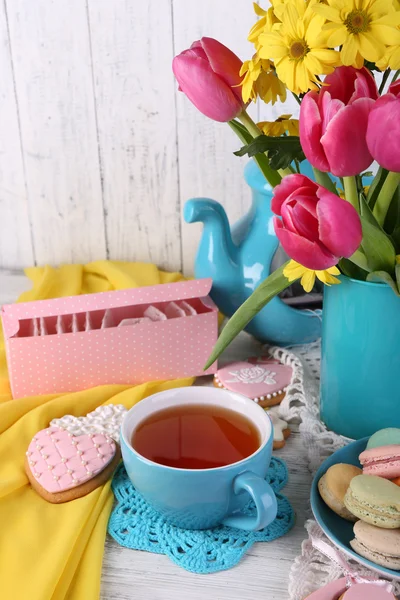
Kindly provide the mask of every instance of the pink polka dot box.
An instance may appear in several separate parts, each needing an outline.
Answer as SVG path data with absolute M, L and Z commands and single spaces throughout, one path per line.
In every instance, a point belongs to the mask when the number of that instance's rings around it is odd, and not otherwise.
M 2 306 L 1 314 L 6 345 L 8 367 L 13 397 L 18 398 L 33 395 L 76 391 L 104 384 L 136 384 L 156 380 L 162 380 L 216 373 L 217 363 L 203 373 L 203 367 L 217 339 L 218 331 L 218 309 L 208 296 L 212 283 L 211 279 L 197 280 L 100 293 Z

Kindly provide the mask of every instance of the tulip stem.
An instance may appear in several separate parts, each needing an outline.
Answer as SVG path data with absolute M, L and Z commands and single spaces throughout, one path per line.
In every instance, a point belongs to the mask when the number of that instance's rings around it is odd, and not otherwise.
M 384 73 L 379 89 L 379 94 L 381 95 L 384 90 L 385 85 L 389 76 L 391 72 L 391 70 L 389 67 Z
M 392 79 L 391 84 L 393 84 L 398 78 L 400 74 L 400 69 L 398 69 L 394 74 L 393 78 Z
M 336 189 L 335 185 L 329 176 L 328 173 L 320 171 L 320 170 L 314 167 L 313 166 L 313 170 L 316 182 L 330 191 L 335 194 L 338 195 L 337 189 Z
M 252 119 L 244 109 L 237 117 L 242 123 L 253 138 L 259 137 L 262 133 L 255 122 Z M 280 183 L 281 179 L 280 173 L 270 167 L 269 164 L 263 164 L 262 169 L 259 163 L 259 168 L 261 169 L 263 174 L 272 187 L 274 187 Z M 268 158 L 268 154 L 265 152 L 266 157 Z
M 351 203 L 357 212 L 358 213 L 360 212 L 359 207 L 359 201 L 357 184 L 355 176 L 348 176 L 343 178 L 345 197 L 346 200 Z
M 387 176 L 379 194 L 373 210 L 373 214 L 380 225 L 383 226 L 384 222 L 392 200 L 394 194 L 400 182 L 400 173 L 389 172 Z

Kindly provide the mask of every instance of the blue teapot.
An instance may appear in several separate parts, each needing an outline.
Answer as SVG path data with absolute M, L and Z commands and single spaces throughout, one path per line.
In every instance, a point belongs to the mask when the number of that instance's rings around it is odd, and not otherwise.
M 273 214 L 270 207 L 273 190 L 263 176 L 255 162 L 251 161 L 245 167 L 245 180 L 252 190 L 252 204 L 250 210 L 230 228 L 227 216 L 223 207 L 214 200 L 206 198 L 195 198 L 187 201 L 184 208 L 184 218 L 187 223 L 204 222 L 204 227 L 195 262 L 195 278 L 211 277 L 213 281 L 211 297 L 224 315 L 231 316 L 265 278 L 274 270 L 271 265 L 279 244 L 274 232 L 273 221 Z M 301 310 L 287 305 L 279 297 L 275 297 L 252 320 L 245 329 L 261 341 L 282 345 L 300 344 L 314 341 L 321 336 L 321 316 L 317 311 Z M 302 162 L 302 173 L 312 177 L 310 164 Z

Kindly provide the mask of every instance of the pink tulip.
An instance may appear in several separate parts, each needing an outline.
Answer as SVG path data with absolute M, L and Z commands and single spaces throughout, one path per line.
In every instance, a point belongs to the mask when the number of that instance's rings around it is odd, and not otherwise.
M 358 70 L 352 67 L 339 67 L 330 75 L 325 78 L 324 85 L 319 93 L 312 91 L 307 93 L 303 99 L 300 110 L 300 141 L 306 157 L 313 166 L 324 172 L 330 172 L 339 177 L 352 176 L 358 174 L 367 169 L 373 160 L 366 142 L 366 133 L 368 122 L 368 118 L 378 94 L 375 82 L 370 72 L 365 68 Z
M 239 74 L 242 64 L 239 58 L 225 46 L 213 38 L 202 37 L 202 39 L 193 43 L 190 49 L 184 51 L 173 59 L 173 72 L 179 84 L 179 89 L 184 92 L 189 99 L 201 113 L 216 121 L 226 122 L 235 118 L 244 108 L 241 91 L 241 83 L 242 79 Z
M 400 128 L 400 82 L 396 82 L 390 86 L 388 93 L 380 97 L 376 102 L 369 116 L 367 134 L 366 138 L 369 150 L 374 159 L 383 167 L 388 170 L 400 173 L 400 155 L 399 150 Z
M 286 253 L 293 259 L 309 269 L 320 270 L 328 269 L 336 264 L 341 257 L 349 257 L 356 251 L 362 240 L 362 233 L 360 220 L 356 211 L 351 204 L 304 176 L 299 174 L 285 176 L 281 183 L 275 188 L 271 207 L 273 212 L 282 218 L 274 217 L 274 224 L 275 232 Z

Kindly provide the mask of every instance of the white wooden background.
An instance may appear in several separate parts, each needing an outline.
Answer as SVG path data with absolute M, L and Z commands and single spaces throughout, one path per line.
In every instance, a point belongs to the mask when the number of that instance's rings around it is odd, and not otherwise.
M 173 56 L 204 35 L 219 38 L 243 59 L 250 58 L 253 47 L 245 40 L 255 17 L 250 0 L 0 0 L 0 267 L 16 269 L 33 264 L 82 262 L 104 258 L 155 262 L 162 267 L 191 273 L 201 226 L 184 224 L 182 212 L 183 203 L 192 196 L 210 196 L 224 203 L 231 221 L 239 217 L 249 205 L 250 195 L 242 177 L 243 163 L 231 153 L 241 145 L 227 125 L 212 122 L 198 112 L 178 89 L 170 68 Z M 287 110 L 280 107 L 252 107 L 253 118 L 274 118 Z

